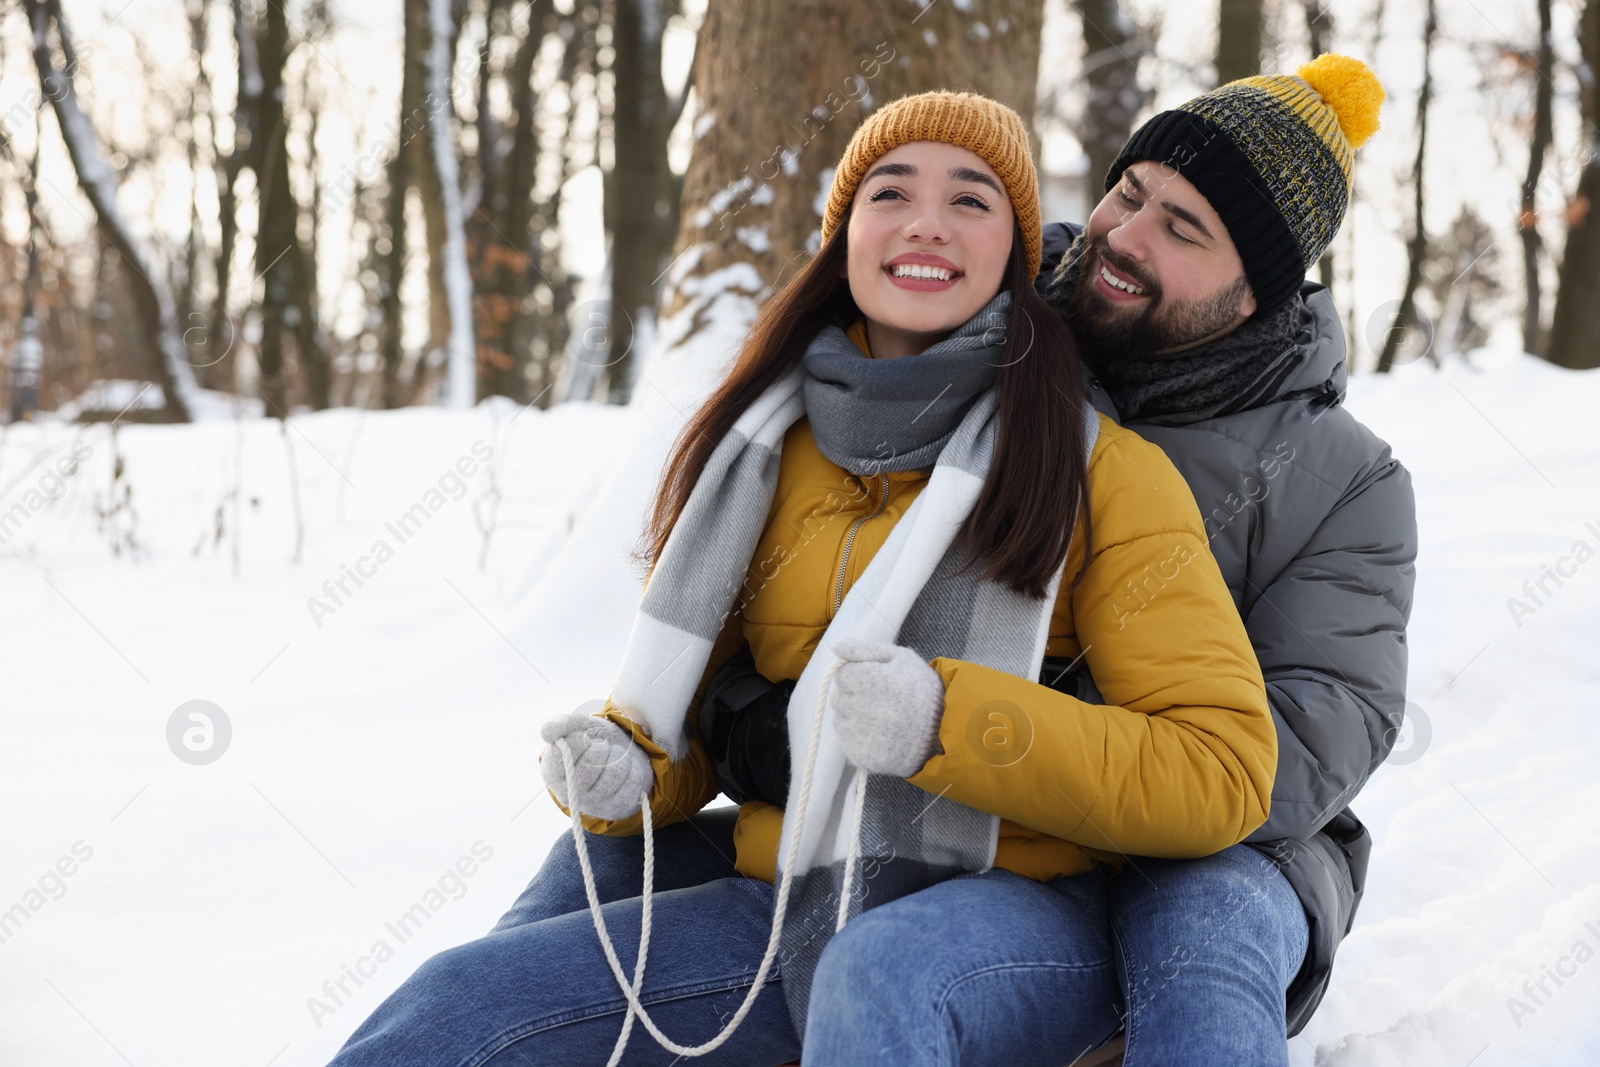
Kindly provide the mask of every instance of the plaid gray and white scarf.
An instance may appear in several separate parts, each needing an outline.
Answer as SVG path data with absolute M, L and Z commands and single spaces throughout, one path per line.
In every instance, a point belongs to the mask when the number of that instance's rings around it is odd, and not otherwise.
M 803 1033 L 812 974 L 837 921 L 959 874 L 993 867 L 999 817 L 923 791 L 893 775 L 868 774 L 860 816 L 858 850 L 851 856 L 859 770 L 845 762 L 830 715 L 824 715 L 808 805 L 800 821 L 801 753 L 807 753 L 818 716 L 819 684 L 834 656 L 830 646 L 844 635 L 910 646 L 926 660 L 948 655 L 1033 679 L 1038 677 L 1060 574 L 1039 601 L 994 582 L 955 573 L 965 561 L 952 543 L 984 484 L 996 440 L 994 379 L 1002 359 L 1010 294 L 1004 290 L 952 335 L 916 356 L 867 360 L 841 330 L 827 326 L 807 349 L 800 366 L 751 403 L 712 453 L 650 575 L 611 697 L 616 707 L 644 726 L 675 761 L 689 750 L 686 712 L 719 633 L 743 585 L 776 489 L 784 433 L 802 414 L 809 417 L 818 448 L 831 460 L 855 474 L 933 467 L 929 481 L 849 591 L 795 685 L 788 707 L 789 744 L 796 755 L 779 847 L 779 881 L 798 827 L 798 851 L 778 959 L 795 1032 Z M 1093 446 L 1098 416 L 1086 406 L 1086 456 Z M 847 903 L 843 900 L 846 869 L 854 861 Z

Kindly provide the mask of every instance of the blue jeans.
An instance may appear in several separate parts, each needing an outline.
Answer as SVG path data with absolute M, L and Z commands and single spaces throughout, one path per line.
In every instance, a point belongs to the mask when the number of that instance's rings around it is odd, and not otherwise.
M 1122 1024 L 1106 901 L 1107 868 L 1042 884 L 1001 869 L 958 878 L 867 911 L 830 940 L 814 976 L 804 1043 L 806 1062 L 838 1067 L 858 1064 L 995 1062 L 1051 1067 L 1106 1040 Z M 563 835 L 528 888 L 487 936 L 433 956 L 365 1020 L 333 1061 L 333 1067 L 372 1065 L 597 1067 L 605 1062 L 623 1023 L 626 1004 L 602 955 L 590 917 L 570 835 Z M 658 833 L 652 942 L 641 999 L 663 1030 L 681 1044 L 701 1044 L 719 1031 L 742 1003 L 766 946 L 777 888 L 762 881 L 727 874 L 732 868 L 732 810 L 704 812 Z M 630 1065 L 687 1063 L 759 1067 L 801 1058 L 776 967 L 750 1013 L 727 1043 L 703 1057 L 687 1061 L 662 1049 L 636 1020 L 622 1063 Z M 643 838 L 586 836 L 604 915 L 625 971 L 631 972 L 637 941 Z
M 1130 858 L 1111 886 L 1110 915 L 1117 948 L 1117 971 L 1127 1007 L 1125 1067 L 1180 1063 L 1202 1067 L 1229 1064 L 1241 1067 L 1285 1067 L 1288 1063 L 1284 997 L 1306 955 L 1309 932 L 1304 910 L 1292 887 L 1268 858 L 1243 844 L 1199 860 Z
M 814 977 L 803 1048 L 808 1065 L 985 1063 L 1058 1067 L 1109 1038 L 1123 1023 L 1123 987 L 1136 978 L 1128 1063 L 1283 1064 L 1282 986 L 1276 992 L 1276 1047 L 1259 1060 L 1241 1056 L 1239 1027 L 1256 1025 L 1263 1013 L 1211 1003 L 1226 1018 L 1207 1021 L 1222 1041 L 1211 1058 L 1195 1058 L 1195 1044 L 1168 1024 L 1173 1004 L 1205 989 L 1209 974 L 1252 965 L 1249 960 L 1221 960 L 1218 969 L 1173 952 L 1172 943 L 1201 944 L 1211 959 L 1253 938 L 1254 920 L 1277 911 L 1247 894 L 1247 908 L 1228 908 L 1200 927 L 1158 923 L 1159 935 L 1131 938 L 1111 920 L 1118 898 L 1130 914 L 1197 888 L 1201 879 L 1179 877 L 1197 864 L 1138 860 L 1143 894 L 1105 868 L 1043 884 L 1001 869 L 957 878 L 863 913 L 828 943 Z M 417 1065 L 603 1065 L 621 1028 L 626 1004 L 598 947 L 570 835 L 559 838 L 538 874 L 489 935 L 429 959 L 360 1026 L 330 1067 Z M 732 808 L 709 810 L 658 832 L 652 945 L 641 999 L 665 1032 L 681 1044 L 700 1044 L 719 1031 L 744 999 L 765 948 L 776 888 L 732 871 Z M 697 1061 L 674 1058 L 635 1022 L 623 1064 L 776 1064 L 800 1058 L 801 1045 L 787 1014 L 776 966 L 751 1012 L 728 1042 Z M 604 913 L 624 969 L 631 974 L 642 880 L 642 837 L 585 836 Z M 1229 851 L 1218 870 L 1235 877 L 1253 872 Z M 1300 904 L 1283 884 L 1297 917 Z

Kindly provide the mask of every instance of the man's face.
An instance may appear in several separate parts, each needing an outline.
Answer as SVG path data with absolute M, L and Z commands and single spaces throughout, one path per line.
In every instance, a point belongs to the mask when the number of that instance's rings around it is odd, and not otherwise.
M 1240 257 L 1218 214 L 1192 184 L 1170 168 L 1150 160 L 1128 166 L 1118 184 L 1107 193 L 1088 219 L 1079 278 L 1068 305 L 1068 320 L 1082 341 L 1130 355 L 1175 353 L 1221 337 L 1240 326 L 1256 309 L 1256 300 L 1245 278 Z

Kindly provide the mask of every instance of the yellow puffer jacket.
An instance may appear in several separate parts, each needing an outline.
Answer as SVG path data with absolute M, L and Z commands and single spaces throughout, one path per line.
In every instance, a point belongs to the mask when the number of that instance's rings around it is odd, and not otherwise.
M 957 658 L 931 660 L 947 687 L 938 751 L 908 782 L 1001 818 L 995 865 L 1040 881 L 1090 870 L 1096 860 L 1120 867 L 1122 856 L 1200 857 L 1238 843 L 1267 819 L 1278 746 L 1261 672 L 1235 605 L 1208 548 L 1199 511 L 1186 484 L 1160 449 L 1103 417 L 1088 471 L 1094 554 L 1076 588 L 1070 580 L 1084 564 L 1082 524 L 1074 533 L 1052 619 L 1046 654 L 1071 658 L 1083 654 L 1106 705 L 1089 704 L 1030 680 Z M 716 642 L 689 711 L 690 753 L 674 764 L 645 731 L 609 703 L 602 714 L 627 730 L 650 755 L 656 774 L 649 801 L 657 827 L 689 818 L 719 794 L 711 764 L 695 729 L 696 713 L 711 675 L 748 643 L 760 674 L 773 681 L 798 678 L 842 599 L 929 479 L 927 472 L 907 471 L 860 478 L 835 465 L 820 452 L 804 417 L 785 435 L 775 499 L 748 573 L 744 612 L 731 614 Z M 774 882 L 782 810 L 755 800 L 741 806 L 735 831 L 736 867 L 748 876 Z M 642 816 L 617 820 L 582 817 L 590 832 L 617 835 L 642 833 Z

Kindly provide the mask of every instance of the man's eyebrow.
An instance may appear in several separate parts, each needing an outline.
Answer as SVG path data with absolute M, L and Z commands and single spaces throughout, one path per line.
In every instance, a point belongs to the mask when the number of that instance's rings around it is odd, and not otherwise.
M 1195 228 L 1208 239 L 1215 239 L 1210 231 L 1196 215 L 1181 206 L 1168 201 L 1162 201 L 1160 205 L 1164 210 Z
M 1193 213 L 1187 209 L 1170 201 L 1162 201 L 1158 202 L 1163 210 L 1192 226 L 1208 239 L 1215 240 L 1214 236 L 1201 220 Z M 1137 193 L 1143 196 L 1148 195 L 1145 187 L 1133 173 L 1131 169 L 1124 171 L 1124 176 Z
M 1005 191 L 991 178 L 986 174 L 963 164 L 950 169 L 949 173 L 950 177 L 958 181 L 970 182 L 986 185 L 1005 196 Z

